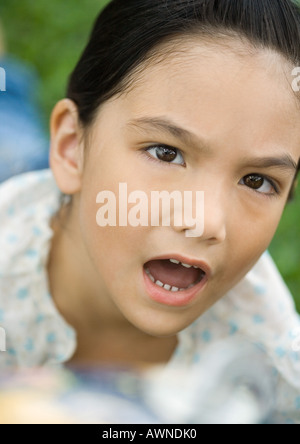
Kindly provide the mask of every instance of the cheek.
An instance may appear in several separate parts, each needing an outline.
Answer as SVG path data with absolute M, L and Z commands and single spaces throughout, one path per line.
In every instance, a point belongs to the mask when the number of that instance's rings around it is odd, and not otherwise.
M 262 212 L 254 217 L 244 218 L 243 224 L 235 223 L 231 228 L 230 254 L 228 254 L 228 264 L 224 270 L 224 280 L 228 282 L 227 290 L 239 282 L 251 269 L 259 259 L 263 253 L 267 250 L 275 234 L 280 221 L 283 209 L 281 204 L 281 207 L 268 212 Z
M 118 226 L 119 212 L 119 182 L 110 183 L 104 179 L 104 183 L 99 182 L 92 187 L 85 188 L 82 193 L 80 203 L 80 227 L 83 241 L 90 257 L 98 274 L 106 281 L 108 286 L 114 285 L 121 280 L 124 284 L 126 277 L 132 273 L 132 269 L 141 264 L 143 260 L 141 256 L 149 228 L 147 227 L 131 227 L 130 225 L 123 227 Z M 116 204 L 110 205 L 111 214 L 115 212 L 117 226 L 110 226 L 102 227 L 97 224 L 97 214 L 99 210 L 104 204 L 100 204 L 95 201 L 99 191 L 107 190 L 112 192 L 116 198 Z
M 86 163 L 80 199 L 80 221 L 81 231 L 85 246 L 99 274 L 105 275 L 105 279 L 116 280 L 129 274 L 136 263 L 141 263 L 144 259 L 140 257 L 143 253 L 148 227 L 136 228 L 129 225 L 125 227 L 118 226 L 119 214 L 119 183 L 127 183 L 127 195 L 136 190 L 143 190 L 148 194 L 142 179 L 144 174 L 140 174 L 130 156 L 122 156 L 122 149 L 114 150 L 115 142 L 110 150 L 104 149 L 99 152 L 97 150 L 91 151 Z M 97 203 L 98 194 L 104 191 L 109 191 L 116 201 L 112 207 L 112 211 L 116 210 L 116 217 L 117 227 L 100 227 L 96 221 L 97 213 L 104 204 Z M 122 204 L 127 197 L 120 198 Z
M 99 271 L 99 266 L 106 264 L 106 270 L 110 270 L 114 275 L 113 270 L 118 269 L 119 273 L 126 268 L 126 259 L 125 254 L 129 255 L 134 253 L 134 234 L 131 232 L 130 227 L 100 227 L 97 223 L 96 216 L 99 207 L 95 200 L 94 202 L 86 203 L 81 206 L 81 215 L 80 226 L 85 245 L 91 258 Z

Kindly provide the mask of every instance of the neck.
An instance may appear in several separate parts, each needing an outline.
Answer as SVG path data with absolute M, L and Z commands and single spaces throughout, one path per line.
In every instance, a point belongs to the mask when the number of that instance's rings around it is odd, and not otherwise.
M 129 323 L 112 301 L 106 291 L 99 275 L 93 265 L 81 240 L 80 228 L 73 221 L 72 213 L 74 209 L 62 209 L 58 215 L 53 218 L 51 225 L 54 234 L 47 268 L 51 295 L 58 310 L 63 317 L 76 331 L 78 340 L 77 349 L 71 363 L 99 365 L 105 363 L 139 364 L 143 363 L 161 363 L 169 360 L 177 344 L 177 338 L 155 338 L 139 330 Z

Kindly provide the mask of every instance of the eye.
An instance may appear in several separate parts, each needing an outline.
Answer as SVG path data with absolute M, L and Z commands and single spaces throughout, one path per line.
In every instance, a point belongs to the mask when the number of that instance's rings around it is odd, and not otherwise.
M 184 166 L 185 162 L 181 153 L 178 149 L 170 147 L 163 145 L 156 145 L 158 146 L 153 146 L 146 149 L 147 152 L 154 158 L 163 162 L 164 162 L 172 164 L 176 164 Z
M 268 179 L 264 176 L 256 174 L 251 174 L 246 176 L 241 180 L 239 184 L 244 185 L 262 194 L 271 195 L 275 194 L 273 193 L 279 194 L 278 190 L 276 186 L 273 182 L 272 180 Z

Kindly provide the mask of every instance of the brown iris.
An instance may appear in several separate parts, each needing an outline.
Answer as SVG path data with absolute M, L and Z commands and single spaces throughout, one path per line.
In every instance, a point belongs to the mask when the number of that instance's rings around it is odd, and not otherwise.
M 251 188 L 256 190 L 261 188 L 264 184 L 265 179 L 263 177 L 256 175 L 248 175 L 250 176 L 246 176 L 244 180 L 245 185 Z
M 174 149 L 166 147 L 158 147 L 156 150 L 157 157 L 161 160 L 165 162 L 171 162 L 175 160 L 177 156 L 177 151 Z

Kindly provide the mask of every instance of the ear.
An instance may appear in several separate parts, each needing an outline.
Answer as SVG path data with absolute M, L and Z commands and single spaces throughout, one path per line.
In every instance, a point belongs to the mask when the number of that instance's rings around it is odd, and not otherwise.
M 51 135 L 50 158 L 50 165 L 59 188 L 65 194 L 73 195 L 81 190 L 81 180 L 83 168 L 83 152 L 82 131 L 79 120 L 77 107 L 75 103 L 67 98 L 57 103 L 52 113 L 50 127 Z

